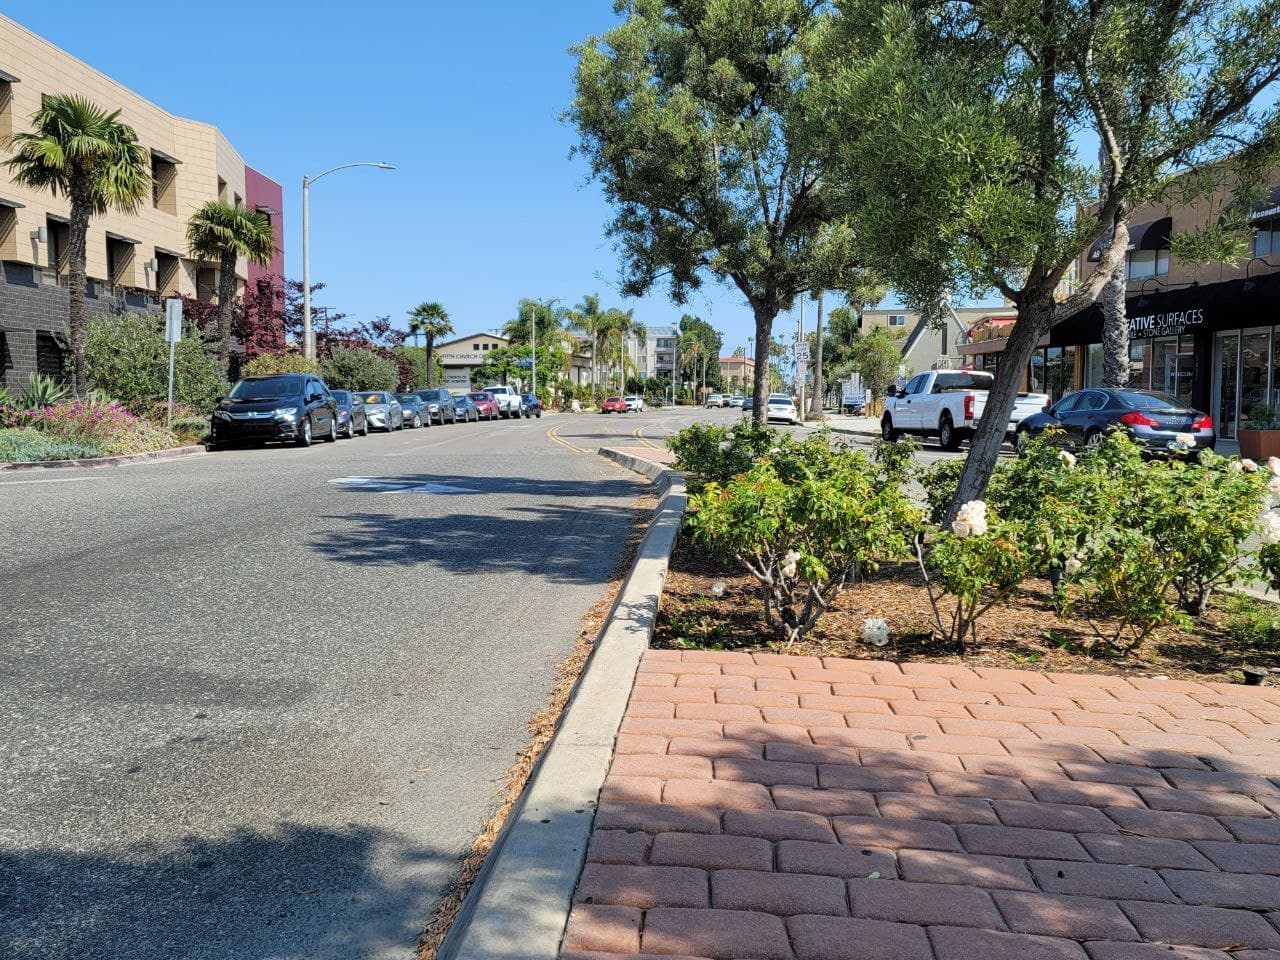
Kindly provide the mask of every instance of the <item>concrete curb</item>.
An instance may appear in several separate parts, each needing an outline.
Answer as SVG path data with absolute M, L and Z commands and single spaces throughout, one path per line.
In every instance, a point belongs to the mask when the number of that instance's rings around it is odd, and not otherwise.
M 97 458 L 0 464 L 0 472 L 11 471 L 88 468 L 111 467 L 203 454 L 207 451 L 201 444 L 135 454 Z
M 553 960 L 558 954 L 576 885 L 583 865 L 598 800 L 639 663 L 653 632 L 668 564 L 685 510 L 686 494 L 683 478 L 674 470 L 603 448 L 599 453 L 653 480 L 662 496 L 632 567 L 569 700 L 555 736 L 539 760 L 519 802 L 506 823 L 438 954 L 440 960 Z

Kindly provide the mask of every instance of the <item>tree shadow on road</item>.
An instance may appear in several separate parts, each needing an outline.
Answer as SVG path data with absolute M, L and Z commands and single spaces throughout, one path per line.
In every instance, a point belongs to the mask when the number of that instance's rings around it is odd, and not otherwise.
M 131 849 L 121 855 L 57 849 L 0 852 L 0 955 L 11 960 L 157 960 L 284 960 L 353 960 L 385 956 L 408 957 L 434 906 L 458 868 L 457 855 L 410 845 L 389 831 L 353 827 L 349 829 L 287 828 L 271 833 L 243 831 L 223 840 L 190 839 L 175 847 Z
M 607 579 L 637 512 L 629 506 L 593 505 L 579 509 L 565 506 L 519 507 L 492 513 L 457 513 L 436 517 L 407 516 L 389 513 L 362 513 L 325 517 L 331 529 L 313 540 L 310 547 L 328 559 L 363 567 L 442 567 L 456 574 L 531 574 L 558 583 L 600 583 Z
M 430 485 L 453 486 L 480 493 L 507 496 L 529 496 L 549 501 L 557 499 L 578 500 L 583 498 L 618 499 L 631 500 L 645 492 L 647 484 L 636 475 L 617 477 L 613 479 L 590 481 L 567 479 L 561 480 L 523 477 L 489 476 L 482 474 L 427 473 L 418 472 L 376 477 L 381 483 L 398 486 Z M 363 489 L 359 487 L 344 488 L 344 493 L 380 495 L 382 491 L 373 485 Z

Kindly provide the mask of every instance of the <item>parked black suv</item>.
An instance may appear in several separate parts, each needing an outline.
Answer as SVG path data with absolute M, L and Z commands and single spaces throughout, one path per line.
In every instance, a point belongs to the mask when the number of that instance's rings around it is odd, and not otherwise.
M 278 374 L 243 378 L 219 403 L 212 414 L 209 448 L 238 441 L 293 441 L 302 446 L 309 446 L 316 436 L 331 442 L 338 438 L 337 403 L 320 377 L 303 374 Z

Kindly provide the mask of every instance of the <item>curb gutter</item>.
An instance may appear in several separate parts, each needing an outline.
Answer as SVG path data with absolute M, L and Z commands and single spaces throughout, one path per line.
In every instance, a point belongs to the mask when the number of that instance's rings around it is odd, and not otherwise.
M 647 477 L 656 485 L 661 498 L 626 579 L 561 718 L 560 726 L 532 773 L 521 798 L 504 827 L 438 953 L 439 960 L 553 960 L 557 956 L 592 827 L 594 814 L 639 663 L 652 635 L 669 560 L 685 511 L 686 495 L 683 477 L 672 469 L 603 447 L 600 454 Z
M 13 463 L 0 464 L 0 472 L 13 471 L 110 467 L 203 454 L 207 451 L 203 445 L 187 446 L 143 453 L 99 458 Z

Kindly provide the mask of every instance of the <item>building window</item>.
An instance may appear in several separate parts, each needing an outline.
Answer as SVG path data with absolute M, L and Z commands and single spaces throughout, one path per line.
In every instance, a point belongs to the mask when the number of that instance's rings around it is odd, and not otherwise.
M 65 376 L 64 367 L 65 351 L 62 344 L 55 335 L 46 333 L 37 333 L 36 340 L 36 364 L 37 372 L 40 376 L 49 377 L 62 382 Z
M 1164 248 L 1159 250 L 1141 250 L 1131 251 L 1128 255 L 1128 281 L 1134 281 L 1166 276 L 1169 269 L 1169 250 Z
M 897 315 L 888 315 L 887 320 L 887 325 L 890 327 L 906 327 L 906 315 L 895 314 Z
M 176 216 L 176 187 L 177 173 L 176 164 L 160 157 L 153 153 L 151 162 L 153 183 L 153 206 L 161 211 Z
M 178 293 L 178 282 L 179 258 L 170 254 L 163 253 L 157 250 L 155 254 L 156 265 L 155 286 L 157 293 L 162 295 Z
M 217 181 L 217 197 L 220 202 L 226 203 L 228 198 L 228 190 L 226 181 L 222 178 L 218 176 Z
M 1263 258 L 1275 256 L 1280 257 L 1280 218 L 1259 222 L 1254 236 L 1253 257 Z
M 0 81 L 0 139 L 6 139 L 13 134 L 13 102 L 12 83 L 7 81 Z
M 234 194 L 234 203 L 233 205 L 237 208 L 242 208 L 244 204 L 243 199 L 239 194 Z

